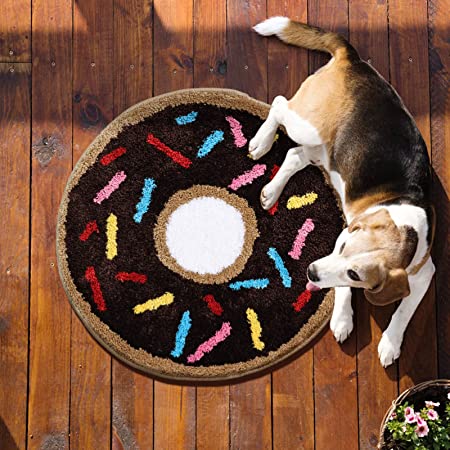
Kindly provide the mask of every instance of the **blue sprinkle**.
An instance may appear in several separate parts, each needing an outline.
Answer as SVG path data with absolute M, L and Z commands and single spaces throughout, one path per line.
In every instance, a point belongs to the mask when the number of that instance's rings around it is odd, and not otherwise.
M 176 358 L 181 356 L 184 348 L 187 335 L 191 327 L 192 323 L 190 317 L 190 311 L 185 311 L 180 321 L 176 335 L 175 341 L 175 348 L 172 350 L 171 355 Z
M 141 223 L 143 216 L 148 210 L 151 201 L 152 193 L 156 186 L 155 180 L 152 178 L 146 178 L 144 181 L 144 186 L 142 190 L 142 195 L 139 202 L 136 206 L 136 212 L 133 217 L 134 221 L 137 223 Z
M 199 158 L 201 158 L 207 155 L 213 149 L 215 145 L 224 140 L 224 135 L 223 131 L 217 130 L 213 132 L 204 140 L 204 141 L 202 145 L 198 151 L 197 156 Z
M 180 116 L 175 119 L 175 120 L 178 125 L 185 125 L 193 122 L 196 120 L 198 113 L 199 112 L 193 111 L 188 114 L 183 116 Z
M 290 288 L 292 283 L 292 280 L 290 275 L 281 257 L 277 251 L 274 247 L 269 248 L 269 249 L 267 253 L 270 258 L 274 261 L 276 269 L 279 271 L 282 281 L 283 285 L 288 288 Z
M 243 281 L 238 281 L 230 284 L 229 287 L 233 290 L 239 290 L 242 288 L 247 288 L 245 289 L 251 288 L 262 289 L 266 288 L 269 284 L 269 279 L 265 278 L 261 278 L 259 279 L 251 279 Z

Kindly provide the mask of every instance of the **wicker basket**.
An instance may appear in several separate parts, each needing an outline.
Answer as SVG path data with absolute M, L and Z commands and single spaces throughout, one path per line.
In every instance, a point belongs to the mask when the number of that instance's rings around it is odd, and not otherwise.
M 431 387 L 446 386 L 450 388 L 450 379 L 438 379 L 421 383 L 414 386 L 404 391 L 397 399 L 393 401 L 391 406 L 384 416 L 380 429 L 380 433 L 379 440 L 378 449 L 383 450 L 385 443 L 384 438 L 384 434 L 388 420 L 391 415 L 399 404 L 403 402 L 407 398 L 416 393 L 427 389 Z

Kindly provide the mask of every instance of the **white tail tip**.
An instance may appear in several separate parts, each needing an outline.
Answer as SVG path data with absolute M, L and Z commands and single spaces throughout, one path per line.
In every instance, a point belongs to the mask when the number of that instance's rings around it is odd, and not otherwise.
M 259 34 L 265 36 L 278 35 L 289 25 L 290 19 L 286 17 L 279 16 L 275 16 L 268 19 L 254 26 L 253 29 Z

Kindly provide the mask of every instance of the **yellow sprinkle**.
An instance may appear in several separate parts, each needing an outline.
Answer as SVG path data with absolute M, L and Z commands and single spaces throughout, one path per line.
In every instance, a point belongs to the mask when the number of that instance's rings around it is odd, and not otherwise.
M 247 307 L 246 313 L 248 322 L 249 322 L 251 330 L 251 334 L 253 342 L 253 346 L 258 350 L 263 350 L 265 346 L 264 342 L 261 341 L 260 336 L 261 338 L 262 329 L 256 313 L 253 309 Z
M 312 204 L 317 200 L 318 196 L 315 192 L 310 192 L 302 196 L 293 196 L 288 199 L 287 206 L 288 209 L 297 209 L 307 205 L 311 205 Z
M 107 259 L 112 260 L 117 254 L 117 241 L 116 243 L 117 235 L 117 229 L 118 231 L 117 222 L 117 218 L 112 212 L 107 219 L 106 236 L 107 234 L 106 253 Z
M 166 292 L 166 293 L 154 299 L 150 299 L 146 302 L 142 304 L 137 305 L 133 308 L 134 314 L 140 314 L 146 311 L 152 311 L 157 309 L 161 306 L 169 305 L 169 304 L 173 303 L 174 299 L 174 295 L 170 292 Z
M 279 134 L 277 133 L 276 132 L 273 142 L 276 142 L 279 138 Z

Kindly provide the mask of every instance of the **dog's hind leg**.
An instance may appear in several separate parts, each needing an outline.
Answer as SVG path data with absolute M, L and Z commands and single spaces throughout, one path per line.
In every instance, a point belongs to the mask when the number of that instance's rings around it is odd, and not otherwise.
M 410 294 L 402 300 L 394 314 L 388 327 L 384 332 L 378 346 L 378 352 L 381 364 L 386 367 L 393 363 L 400 355 L 404 333 L 413 315 L 427 291 L 433 277 L 435 271 L 435 267 L 430 257 L 417 274 L 408 276 L 408 280 L 410 285 Z
M 276 131 L 282 118 L 283 112 L 287 104 L 287 100 L 282 96 L 277 96 L 273 101 L 268 117 L 251 140 L 249 144 L 249 153 L 252 159 L 256 160 L 260 158 L 270 151 L 271 147 L 272 147 Z
M 314 148 L 298 146 L 300 147 L 294 147 L 288 150 L 286 157 L 275 177 L 264 187 L 261 193 L 261 204 L 264 209 L 268 210 L 274 205 L 290 178 L 296 173 L 304 168 L 311 163 L 311 156 L 317 155 L 318 151 Z

